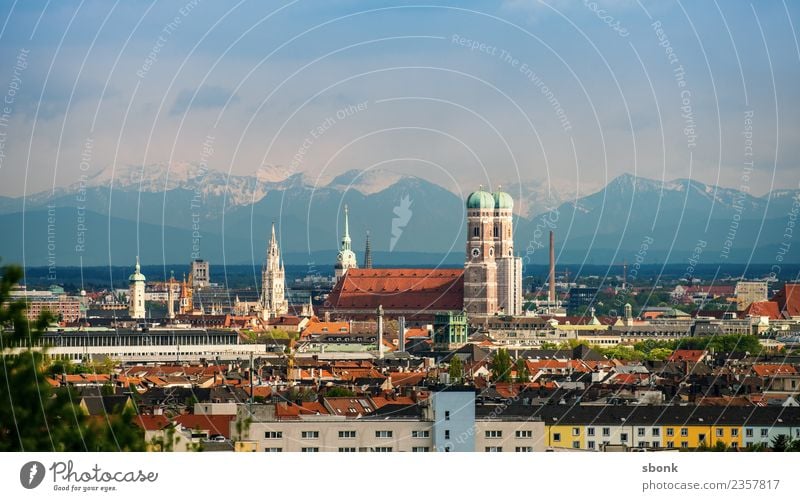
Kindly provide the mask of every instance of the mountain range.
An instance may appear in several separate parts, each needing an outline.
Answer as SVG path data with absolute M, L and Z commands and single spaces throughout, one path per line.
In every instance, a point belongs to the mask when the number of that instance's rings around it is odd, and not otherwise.
M 274 221 L 286 263 L 308 265 L 311 272 L 330 274 L 341 236 L 344 205 L 349 206 L 351 238 L 360 261 L 369 230 L 375 265 L 462 265 L 464 260 L 465 212 L 463 197 L 422 178 L 381 171 L 349 171 L 323 183 L 276 168 L 259 169 L 253 176 L 232 175 L 189 163 L 105 170 L 76 184 L 23 198 L 0 197 L 0 254 L 5 262 L 20 262 L 28 266 L 125 265 L 133 263 L 137 254 L 147 264 L 182 263 L 199 256 L 217 265 L 261 263 L 271 225 Z M 648 263 L 688 263 L 693 256 L 701 263 L 800 263 L 800 243 L 793 243 L 790 226 L 800 203 L 800 190 L 776 190 L 762 197 L 682 178 L 665 182 L 624 174 L 590 195 L 580 196 L 568 188 L 557 189 L 540 182 L 510 183 L 503 188 L 515 197 L 515 250 L 528 263 L 544 264 L 547 260 L 547 232 L 552 229 L 556 234 L 558 262 L 571 264 Z

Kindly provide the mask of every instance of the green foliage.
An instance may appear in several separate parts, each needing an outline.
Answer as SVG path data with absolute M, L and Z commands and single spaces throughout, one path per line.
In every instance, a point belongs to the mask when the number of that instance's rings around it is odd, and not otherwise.
M 354 392 L 346 388 L 338 386 L 336 386 L 329 389 L 326 393 L 326 397 L 351 397 L 356 396 Z
M 524 359 L 521 358 L 517 360 L 515 368 L 516 370 L 517 382 L 526 383 L 530 381 L 530 374 Z
M 491 364 L 492 380 L 496 383 L 500 382 L 503 383 L 508 383 L 512 381 L 511 373 L 513 365 L 509 354 L 507 350 L 503 348 L 501 348 L 496 351 Z
M 464 372 L 462 360 L 457 356 L 454 355 L 451 359 L 448 371 L 450 378 L 452 383 L 456 383 L 461 382 L 464 376 Z
M 29 347 L 40 337 L 50 318 L 45 314 L 32 326 L 24 316 L 25 303 L 21 301 L 9 301 L 10 288 L 20 280 L 22 273 L 20 267 L 10 266 L 5 269 L 0 284 L 0 326 L 3 330 L 0 339 L 3 350 L 0 359 L 0 452 L 15 451 L 139 451 L 144 449 L 143 432 L 133 423 L 134 413 L 128 409 L 121 414 L 93 419 L 83 414 L 78 405 L 78 397 L 67 388 L 55 391 L 46 380 L 46 357 L 42 352 L 26 349 L 14 357 L 4 349 L 12 343 L 21 343 Z

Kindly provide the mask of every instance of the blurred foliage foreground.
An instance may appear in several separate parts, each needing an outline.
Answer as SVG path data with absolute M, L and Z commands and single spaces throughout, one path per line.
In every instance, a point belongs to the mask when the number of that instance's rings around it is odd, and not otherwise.
M 45 315 L 33 324 L 26 319 L 24 301 L 10 301 L 10 290 L 23 277 L 20 267 L 10 266 L 5 268 L 0 285 L 0 358 L 2 362 L 0 369 L 0 452 L 13 451 L 145 451 L 144 432 L 134 423 L 135 411 L 128 409 L 118 413 L 111 413 L 101 416 L 89 416 L 79 407 L 80 397 L 68 387 L 56 388 L 47 381 L 46 367 L 48 363 L 46 353 L 29 349 L 34 341 L 41 335 L 50 319 Z M 10 344 L 23 341 L 28 348 L 12 356 L 7 350 Z

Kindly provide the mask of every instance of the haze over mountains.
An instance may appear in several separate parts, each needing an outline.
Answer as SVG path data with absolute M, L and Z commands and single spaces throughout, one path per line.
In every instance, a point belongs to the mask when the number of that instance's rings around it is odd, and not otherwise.
M 323 183 L 277 169 L 261 169 L 252 176 L 235 176 L 185 163 L 101 172 L 83 183 L 22 198 L 0 197 L 0 225 L 8 236 L 0 242 L 0 254 L 5 262 L 24 262 L 27 266 L 124 265 L 133 263 L 137 253 L 146 264 L 183 263 L 193 258 L 193 245 L 199 247 L 199 256 L 216 264 L 248 264 L 262 261 L 271 222 L 275 221 L 286 263 L 308 265 L 312 272 L 330 273 L 341 236 L 341 220 L 344 204 L 350 207 L 350 231 L 359 260 L 363 259 L 364 238 L 370 232 L 375 265 L 422 264 L 462 265 L 464 254 L 464 197 L 421 178 L 380 171 L 349 171 Z M 635 263 L 638 254 L 644 263 L 686 263 L 700 243 L 700 263 L 791 263 L 800 262 L 800 246 L 786 230 L 796 215 L 800 190 L 776 190 L 762 197 L 684 179 L 662 182 L 625 174 L 593 194 L 577 198 L 573 189 L 548 187 L 545 183 L 510 184 L 503 188 L 514 196 L 516 204 L 516 252 L 532 263 L 546 263 L 547 231 L 555 230 L 559 263 Z M 409 202 L 409 215 L 391 252 L 392 227 L 405 197 Z M 79 239 L 81 230 L 86 241 L 81 249 Z M 9 235 L 24 235 L 24 241 Z

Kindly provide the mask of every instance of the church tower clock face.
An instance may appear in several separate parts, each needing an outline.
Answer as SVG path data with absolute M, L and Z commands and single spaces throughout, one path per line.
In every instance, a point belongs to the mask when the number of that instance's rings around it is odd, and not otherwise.
M 476 258 L 480 256 L 480 249 L 478 248 L 473 248 L 472 251 L 472 256 Z

